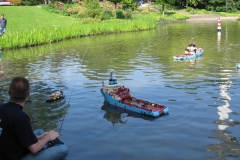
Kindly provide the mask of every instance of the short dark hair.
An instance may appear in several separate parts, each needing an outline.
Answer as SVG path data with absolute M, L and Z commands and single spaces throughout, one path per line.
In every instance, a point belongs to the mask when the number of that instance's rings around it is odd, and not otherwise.
M 0 14 L 3 16 L 4 16 L 4 14 Z
M 16 102 L 24 102 L 29 95 L 30 86 L 29 82 L 26 78 L 22 77 L 17 77 L 13 78 L 10 84 L 9 89 L 10 100 Z

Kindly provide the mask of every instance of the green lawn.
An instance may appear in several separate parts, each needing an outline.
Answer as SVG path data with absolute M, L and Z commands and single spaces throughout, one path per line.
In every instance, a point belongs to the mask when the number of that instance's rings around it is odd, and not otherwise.
M 4 14 L 8 22 L 7 27 L 7 31 L 16 31 L 30 29 L 37 28 L 35 29 L 52 26 L 67 26 L 76 23 L 80 23 L 80 20 L 77 18 L 68 17 L 59 15 L 60 14 L 51 13 L 43 9 L 39 6 L 0 6 L 0 14 Z

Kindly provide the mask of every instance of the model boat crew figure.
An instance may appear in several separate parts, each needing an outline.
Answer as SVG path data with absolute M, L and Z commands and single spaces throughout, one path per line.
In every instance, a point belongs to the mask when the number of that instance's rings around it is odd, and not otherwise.
M 168 114 L 169 110 L 166 106 L 161 105 L 144 100 L 133 97 L 130 92 L 130 89 L 126 88 L 120 83 L 118 83 L 117 79 L 113 77 L 113 72 L 111 72 L 110 75 L 108 84 L 103 83 L 103 87 L 100 90 L 100 91 L 104 97 L 106 102 L 113 105 L 118 108 L 122 109 L 126 111 L 130 111 L 148 115 L 155 117 L 163 115 Z

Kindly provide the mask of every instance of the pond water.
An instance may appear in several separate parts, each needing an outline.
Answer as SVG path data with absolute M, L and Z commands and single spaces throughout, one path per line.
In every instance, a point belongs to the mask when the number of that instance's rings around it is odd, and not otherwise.
M 239 101 L 240 95 L 240 70 L 236 69 L 236 64 L 240 63 L 240 27 L 240 22 L 232 21 L 222 21 L 222 32 L 217 32 L 217 22 L 209 22 L 160 24 L 156 30 L 119 34 L 96 36 L 70 40 L 49 45 L 8 51 L 3 51 L 2 58 L 0 62 L 1 71 L 0 78 L 0 102 L 7 102 L 9 98 L 7 92 L 8 86 L 12 78 L 16 76 L 26 76 L 31 82 L 31 94 L 26 103 L 24 109 L 31 119 L 33 129 L 40 128 L 46 130 L 54 129 L 60 132 L 62 141 L 71 148 L 67 160 L 77 160 L 82 159 L 86 160 L 105 159 L 121 160 L 132 159 L 144 160 L 148 159 L 155 160 L 169 160 L 176 159 L 180 160 L 213 159 L 240 159 L 240 133 L 239 135 L 240 113 Z M 167 106 L 170 111 L 168 115 L 156 118 L 130 113 L 123 113 L 103 103 L 104 99 L 100 92 L 102 81 L 107 82 L 110 70 L 114 70 L 119 82 L 131 90 L 132 94 L 136 97 Z M 197 47 L 204 47 L 204 53 L 202 57 L 185 61 L 174 61 L 173 56 L 182 53 L 193 37 Z M 60 90 L 64 91 L 65 99 L 52 103 L 45 102 L 46 98 L 52 93 Z

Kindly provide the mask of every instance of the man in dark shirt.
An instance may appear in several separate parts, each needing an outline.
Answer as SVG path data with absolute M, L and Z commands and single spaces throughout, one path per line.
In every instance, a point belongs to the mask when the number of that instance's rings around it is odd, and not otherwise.
M 53 147 L 42 150 L 46 144 L 50 141 L 54 140 L 59 137 L 58 133 L 54 131 L 45 132 L 37 136 L 33 133 L 31 125 L 30 120 L 26 113 L 23 112 L 23 108 L 25 103 L 26 98 L 30 95 L 30 87 L 29 82 L 26 78 L 22 77 L 17 77 L 12 80 L 8 92 L 10 96 L 10 102 L 4 104 L 0 104 L 0 160 L 24 160 L 28 159 L 41 160 L 58 160 L 62 159 L 66 157 L 68 153 L 68 146 L 61 144 L 53 146 Z
M 4 18 L 4 14 L 1 14 L 0 23 L 0 36 L 7 31 L 6 30 L 7 20 Z

